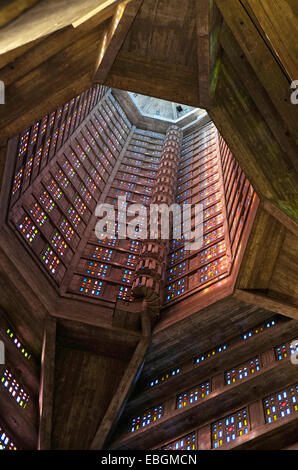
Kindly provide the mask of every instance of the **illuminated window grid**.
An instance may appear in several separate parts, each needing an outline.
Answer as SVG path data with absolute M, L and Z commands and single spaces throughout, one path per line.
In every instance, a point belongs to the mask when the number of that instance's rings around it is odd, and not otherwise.
M 182 248 L 176 251 L 170 255 L 170 264 L 171 266 L 188 256 L 189 252 L 190 251 L 186 251 L 185 247 Z
M 166 297 L 167 301 L 173 300 L 175 298 L 181 295 L 185 292 L 186 286 L 187 285 L 186 278 L 183 278 L 176 281 L 167 287 L 167 295 Z
M 31 354 L 27 351 L 21 342 L 17 337 L 13 331 L 9 328 L 6 331 L 6 333 L 19 351 L 23 354 L 25 358 L 29 360 L 31 358 Z
M 198 450 L 197 432 L 192 432 L 194 433 L 189 434 L 174 441 L 173 441 L 160 449 L 163 450 Z
M 51 241 L 53 248 L 55 248 L 59 255 L 62 256 L 64 255 L 68 247 L 67 243 L 65 242 L 63 238 L 59 232 L 55 231 L 52 236 Z
M 19 158 L 21 159 L 25 154 L 27 150 L 29 142 L 30 129 L 28 129 L 21 137 L 20 139 L 17 153 Z
M 32 217 L 41 228 L 47 220 L 47 216 L 40 206 L 36 201 L 31 207 L 30 209 L 30 213 Z
M 65 189 L 67 189 L 70 183 L 63 171 L 60 168 L 55 175 L 56 178 L 60 185 Z
M 105 263 L 100 263 L 92 261 L 89 261 L 89 262 L 86 268 L 86 274 L 93 276 L 104 277 L 106 276 L 108 269 L 108 265 L 104 264 Z
M 181 372 L 181 368 L 179 367 L 174 369 L 173 369 L 163 374 L 157 378 L 151 380 L 150 379 L 149 386 L 152 387 L 167 380 L 172 377 L 177 375 Z
M 125 269 L 122 276 L 122 282 L 124 282 L 128 284 L 130 284 L 132 283 L 133 275 L 134 271 L 133 271 L 126 269 Z
M 269 424 L 276 421 L 287 417 L 294 414 L 298 411 L 298 406 L 297 402 L 298 396 L 298 383 L 288 388 L 275 394 L 271 395 L 267 397 L 263 400 L 263 405 L 265 417 L 265 421 Z
M 225 271 L 227 264 L 226 256 L 219 259 L 214 261 L 213 261 L 202 268 L 200 270 L 200 283 L 202 284 L 210 281 L 218 276 Z
M 84 277 L 81 282 L 80 289 L 79 289 L 81 293 L 93 296 L 95 297 L 100 295 L 102 293 L 103 287 L 103 281 L 101 281 L 86 277 Z
M 153 423 L 161 418 L 162 418 L 164 410 L 163 409 L 163 405 L 158 406 L 146 411 L 141 415 L 131 420 L 130 432 L 134 432 L 144 427 L 146 427 Z
M 126 264 L 128 266 L 133 267 L 135 266 L 137 261 L 137 257 L 134 255 L 129 254 L 127 257 Z
M 132 301 L 133 299 L 133 297 L 131 295 L 131 287 L 121 286 L 120 285 L 117 298 L 121 300 L 128 301 Z
M 67 211 L 67 214 L 69 219 L 75 228 L 77 228 L 81 220 L 80 216 L 79 215 L 76 211 L 73 206 L 70 206 Z
M 23 173 L 23 168 L 20 168 L 16 174 L 14 180 L 12 192 L 13 197 L 19 190 L 20 190 L 22 181 Z
M 289 357 L 297 352 L 298 352 L 298 341 L 295 339 L 292 340 L 284 344 L 278 346 L 274 348 L 274 349 L 276 360 L 281 360 L 285 358 L 289 358 Z
M 47 247 L 43 252 L 41 256 L 41 258 L 43 262 L 49 270 L 51 274 L 55 275 L 60 265 L 60 261 L 58 257 L 51 248 L 52 247 Z
M 45 191 L 44 191 L 40 194 L 39 199 L 40 203 L 42 204 L 46 211 L 50 213 L 51 212 L 53 211 L 55 207 L 55 203 L 51 198 L 49 194 Z
M 83 201 L 80 197 L 79 195 L 76 195 L 73 203 L 80 215 L 84 215 L 87 209 L 87 207 Z
M 75 232 L 74 231 L 70 224 L 65 217 L 61 221 L 59 226 L 61 231 L 65 237 L 70 242 Z
M 212 424 L 211 428 L 212 436 L 212 448 L 216 449 L 220 447 L 225 444 L 230 444 L 238 438 L 244 435 L 248 434 L 249 430 L 248 415 L 247 409 L 243 409 L 223 418 Z
M 2 384 L 19 405 L 20 407 L 25 408 L 29 400 L 29 396 L 24 390 L 22 386 L 18 383 L 16 379 L 8 369 L 5 369 L 1 378 L 1 382 Z
M 188 264 L 187 262 L 183 262 L 174 267 L 169 270 L 168 277 L 168 281 L 171 281 L 182 276 L 186 271 L 188 266 Z
M 28 216 L 25 216 L 22 221 L 19 225 L 19 228 L 22 234 L 26 240 L 30 243 L 32 243 L 39 233 L 36 227 Z
M 258 356 L 240 365 L 233 369 L 229 370 L 225 372 L 225 383 L 226 385 L 230 385 L 240 381 L 254 374 L 258 371 L 260 370 L 261 366 L 260 357 Z
M 102 247 L 94 247 L 94 249 L 92 255 L 93 258 L 100 259 L 107 261 L 111 261 L 111 260 L 113 256 L 113 250 Z
M 225 241 L 221 241 L 221 242 L 215 244 L 199 253 L 200 265 L 202 265 L 211 261 L 215 258 L 225 253 L 226 251 L 226 246 Z
M 228 346 L 225 344 L 218 346 L 217 347 L 210 350 L 195 357 L 193 361 L 195 365 L 200 363 L 213 357 L 219 353 L 226 351 Z
M 241 337 L 242 340 L 246 340 L 256 335 L 265 331 L 269 328 L 275 326 L 277 322 L 277 318 L 273 318 L 260 325 L 249 330 L 242 334 Z
M 220 214 L 215 217 L 213 217 L 204 222 L 203 227 L 204 233 L 208 232 L 208 231 L 213 229 L 217 226 L 221 224 L 223 221 L 223 216 L 224 215 Z
M 54 180 L 50 180 L 52 181 L 48 184 L 47 188 L 51 194 L 54 199 L 57 200 L 61 199 L 63 197 L 63 193 L 59 186 L 57 184 Z
M 203 245 L 204 247 L 209 245 L 224 236 L 224 230 L 222 226 L 217 229 L 213 231 L 212 231 L 207 234 L 203 236 Z
M 4 430 L 4 429 L 0 424 L 0 450 L 17 450 L 17 448 L 12 440 Z
M 209 381 L 207 381 L 183 393 L 178 395 L 176 401 L 176 408 L 181 409 L 194 404 L 195 403 L 205 398 L 210 394 L 210 390 L 211 386 Z

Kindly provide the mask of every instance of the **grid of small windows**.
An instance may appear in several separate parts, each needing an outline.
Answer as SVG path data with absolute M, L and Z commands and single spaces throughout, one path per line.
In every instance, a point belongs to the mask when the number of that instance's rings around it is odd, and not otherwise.
M 67 211 L 67 214 L 69 219 L 75 228 L 76 228 L 79 226 L 81 219 L 79 215 L 76 211 L 72 205 L 70 205 Z
M 131 284 L 132 283 L 133 275 L 133 271 L 131 270 L 125 269 L 122 276 L 122 282 L 124 282 L 128 284 Z
M 17 380 L 8 369 L 5 369 L 1 378 L 1 382 L 2 384 L 7 390 L 19 405 L 23 408 L 25 408 L 29 400 L 29 396 L 25 391 L 23 387 L 19 384 Z
M 36 201 L 30 209 L 30 213 L 32 217 L 40 227 L 43 226 L 47 219 L 47 216 L 40 206 Z
M 161 418 L 162 418 L 164 410 L 163 409 L 163 405 L 158 406 L 146 411 L 142 414 L 137 417 L 136 417 L 131 420 L 130 431 L 134 432 L 144 427 L 148 426 Z
M 44 191 L 40 194 L 39 199 L 39 200 L 47 212 L 50 213 L 54 210 L 55 206 L 55 202 L 51 199 L 50 195 L 45 191 Z
M 225 372 L 225 381 L 226 385 L 230 385 L 240 381 L 250 376 L 260 370 L 261 366 L 260 357 L 258 356 L 237 367 L 232 369 Z
M 55 181 L 56 180 L 51 180 L 47 187 L 48 190 L 52 196 L 56 201 L 61 199 L 63 197 L 63 193 L 61 189 L 57 184 Z
M 74 231 L 70 224 L 67 220 L 66 218 L 62 218 L 62 219 L 59 226 L 66 239 L 70 242 L 75 232 Z
M 120 286 L 119 289 L 118 295 L 118 299 L 126 301 L 132 301 L 133 299 L 131 295 L 131 287 Z
M 265 416 L 266 423 L 271 423 L 277 420 L 285 418 L 292 415 L 298 411 L 298 402 L 297 404 L 298 396 L 298 383 L 284 390 L 270 396 L 269 396 L 263 400 L 263 404 Z
M 225 444 L 230 444 L 234 441 L 239 437 L 248 434 L 249 430 L 248 415 L 247 409 L 243 409 L 223 418 L 212 424 L 211 428 L 212 432 L 212 447 L 215 449 L 220 447 Z
M 298 353 L 298 341 L 294 339 L 294 340 L 278 346 L 274 348 L 275 354 L 276 359 L 279 360 L 290 357 L 290 356 Z
M 194 433 L 189 434 L 174 441 L 170 443 L 163 447 L 162 446 L 162 450 L 196 450 L 200 447 L 198 447 L 197 432 L 192 432 Z
M 221 353 L 227 350 L 227 345 L 225 344 L 218 346 L 215 348 L 210 350 L 205 353 L 199 355 L 193 359 L 194 364 L 198 364 L 213 357 L 219 353 Z
M 49 270 L 52 275 L 56 274 L 60 264 L 60 261 L 58 257 L 52 249 L 52 248 L 48 246 L 43 252 L 41 256 L 42 261 Z
M 167 301 L 173 300 L 175 298 L 181 295 L 185 292 L 186 286 L 186 278 L 183 278 L 171 284 L 167 287 L 167 298 L 166 296 Z
M 55 231 L 52 236 L 51 242 L 54 249 L 55 248 L 57 250 L 58 254 L 62 256 L 65 255 L 67 248 L 68 247 L 66 243 L 59 232 Z
M 22 343 L 15 334 L 9 327 L 6 331 L 6 333 L 15 345 L 18 350 L 29 360 L 31 358 L 31 354 L 27 351 Z
M 152 387 L 167 380 L 172 377 L 176 376 L 177 375 L 181 372 L 181 368 L 179 367 L 177 367 L 163 374 L 156 378 L 150 380 L 149 385 L 151 387 Z
M 4 429 L 0 424 L 0 450 L 17 450 L 17 448 L 12 440 L 9 436 L 4 430 Z
M 76 195 L 73 204 L 74 202 L 74 205 L 78 211 L 80 215 L 84 215 L 86 213 L 87 207 L 83 201 L 80 197 L 79 195 Z
M 25 216 L 19 224 L 19 228 L 24 238 L 30 243 L 32 243 L 39 233 L 36 227 L 32 221 L 28 216 Z
M 205 381 L 207 382 L 202 383 L 195 387 L 187 391 L 182 393 L 177 396 L 176 404 L 176 408 L 181 409 L 187 406 L 192 405 L 204 398 L 208 396 L 210 394 L 211 384 L 210 386 L 210 381 Z
M 247 331 L 241 335 L 241 339 L 246 340 L 254 336 L 263 332 L 267 329 L 276 325 L 277 321 L 277 319 L 275 318 L 273 318 L 258 326 L 252 329 Z
M 93 276 L 97 276 L 102 278 L 107 276 L 106 275 L 108 270 L 108 265 L 101 263 L 90 261 L 89 261 L 86 268 L 86 274 Z
M 103 290 L 103 281 L 101 281 L 86 277 L 83 277 L 81 283 L 80 288 L 80 292 L 84 294 L 90 295 L 95 297 L 100 296 Z

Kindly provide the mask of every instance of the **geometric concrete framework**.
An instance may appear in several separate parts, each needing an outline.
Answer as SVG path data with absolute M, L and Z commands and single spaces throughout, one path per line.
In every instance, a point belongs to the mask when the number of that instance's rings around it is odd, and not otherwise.
M 0 366 L 0 449 L 281 449 L 297 447 L 297 394 L 298 370 L 295 361 L 298 334 L 297 207 L 297 108 L 291 101 L 291 82 L 297 78 L 295 37 L 298 13 L 290 0 L 278 7 L 269 2 L 222 0 L 146 0 L 116 1 L 74 0 L 70 2 L 35 0 L 18 4 L 13 0 L 0 7 L 0 80 L 4 81 L 6 105 L 0 105 L 0 150 L 2 187 L 0 201 L 0 346 L 5 345 L 5 364 Z M 203 216 L 203 247 L 188 251 L 183 236 L 168 240 L 117 238 L 117 223 L 124 207 L 118 207 L 118 196 L 125 196 L 128 205 L 138 203 L 147 208 L 153 203 L 202 204 Z M 98 240 L 96 206 L 105 202 L 116 208 L 107 214 L 116 229 L 115 238 Z M 128 216 L 125 228 L 134 226 Z M 189 217 L 194 225 L 194 209 Z

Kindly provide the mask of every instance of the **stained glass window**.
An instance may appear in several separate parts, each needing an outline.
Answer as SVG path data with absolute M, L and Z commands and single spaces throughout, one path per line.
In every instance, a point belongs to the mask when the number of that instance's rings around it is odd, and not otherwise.
M 84 215 L 87 209 L 87 207 L 82 200 L 78 195 L 76 195 L 74 200 L 74 204 L 80 215 Z
M 86 274 L 88 274 L 94 276 L 102 277 L 102 278 L 106 276 L 108 269 L 108 265 L 101 263 L 90 261 L 87 266 L 86 270 Z
M 223 352 L 227 349 L 227 345 L 223 344 L 224 345 L 217 346 L 217 347 L 206 352 L 194 358 L 193 362 L 195 363 L 193 364 L 198 364 L 204 361 L 213 357 L 217 354 Z
M 162 418 L 163 414 L 163 405 L 158 406 L 146 411 L 141 415 L 131 420 L 130 431 L 133 432 L 146 426 L 148 426 L 159 419 Z
M 43 262 L 47 267 L 50 270 L 51 274 L 55 274 L 57 272 L 60 262 L 60 260 L 59 259 L 51 248 L 52 247 L 47 247 L 45 251 L 42 253 L 42 257 L 41 257 Z
M 50 180 L 52 181 L 49 183 L 47 188 L 52 195 L 55 200 L 58 200 L 62 198 L 63 197 L 63 193 L 59 186 L 57 184 L 54 180 Z
M 26 240 L 31 244 L 38 234 L 39 233 L 36 227 L 28 216 L 25 216 L 21 223 L 19 224 L 19 228 L 22 234 Z
M 291 341 L 286 343 L 275 347 L 275 356 L 277 360 L 281 360 L 289 357 L 297 352 L 298 352 L 298 342 L 297 340 L 293 340 Z
M 199 401 L 204 398 L 210 394 L 210 383 L 211 382 L 207 381 L 177 396 L 176 404 L 176 408 L 181 409 L 185 407 L 193 404 Z
M 241 338 L 244 340 L 246 340 L 258 334 L 263 332 L 267 329 L 271 327 L 276 325 L 277 320 L 275 318 L 267 321 L 265 323 L 258 326 L 250 330 L 249 330 L 242 334 Z
M 291 415 L 298 411 L 298 402 L 297 404 L 298 396 L 298 383 L 284 390 L 270 396 L 269 396 L 263 400 L 263 404 L 265 416 L 266 423 L 271 423 L 279 419 L 281 419 Z
M 81 220 L 81 219 L 79 215 L 73 207 L 73 206 L 70 205 L 67 211 L 67 213 L 68 217 L 74 226 L 76 228 L 77 228 Z
M 198 447 L 197 438 L 197 432 L 192 432 L 194 433 L 189 434 L 170 443 L 163 447 L 162 446 L 162 450 L 196 450 L 200 447 Z
M 131 284 L 133 276 L 133 271 L 131 271 L 127 269 L 125 269 L 123 273 L 122 280 L 122 282 L 127 282 L 125 283 Z
M 261 366 L 260 360 L 259 356 L 255 357 L 255 358 L 250 360 L 245 363 L 225 372 L 225 383 L 228 385 L 235 383 L 251 375 L 260 370 Z
M 45 191 L 43 191 L 39 197 L 39 200 L 44 207 L 49 213 L 52 212 L 55 207 L 55 203 L 51 198 L 49 194 Z
M 83 278 L 81 283 L 80 290 L 81 293 L 88 294 L 94 296 L 98 296 L 102 293 L 103 287 L 103 281 L 101 281 L 85 277 L 86 278 Z
M 74 231 L 70 224 L 67 220 L 66 218 L 63 218 L 60 223 L 60 228 L 62 232 L 66 238 L 67 240 L 71 241 L 72 238 L 75 232 Z
M 30 210 L 30 213 L 36 222 L 40 227 L 43 226 L 47 219 L 47 217 L 45 213 L 42 209 L 38 203 L 34 203 Z
M 123 300 L 130 301 L 132 300 L 131 291 L 131 287 L 120 286 L 118 294 L 118 299 Z
M 182 278 L 168 286 L 167 289 L 167 301 L 172 300 L 176 297 L 184 293 L 185 292 L 186 284 L 186 278 Z
M 212 424 L 211 428 L 212 432 L 212 447 L 217 448 L 225 444 L 230 444 L 237 438 L 246 434 L 248 434 L 249 430 L 248 415 L 247 409 L 244 409 L 223 418 Z
M 152 387 L 167 380 L 172 377 L 175 376 L 181 372 L 181 368 L 179 367 L 177 367 L 165 373 L 154 379 L 151 379 L 149 383 L 149 386 Z
M 23 175 L 23 168 L 20 168 L 16 174 L 15 177 L 13 185 L 12 193 L 13 195 L 20 189 Z
M 60 232 L 55 231 L 52 236 L 52 240 L 51 241 L 53 246 L 57 251 L 59 255 L 63 256 L 65 253 L 67 249 L 67 244 L 59 233 Z
M 1 382 L 18 404 L 23 408 L 25 408 L 27 403 L 29 399 L 29 395 L 25 392 L 22 386 L 18 383 L 16 379 L 8 369 L 5 369 L 1 378 Z
M 17 450 L 17 449 L 14 443 L 4 430 L 2 426 L 0 424 L 0 450 Z
M 9 328 L 6 331 L 6 332 L 9 337 L 13 342 L 19 351 L 28 359 L 32 358 L 31 357 L 31 354 L 27 351 L 21 342 L 17 337 L 13 331 Z

